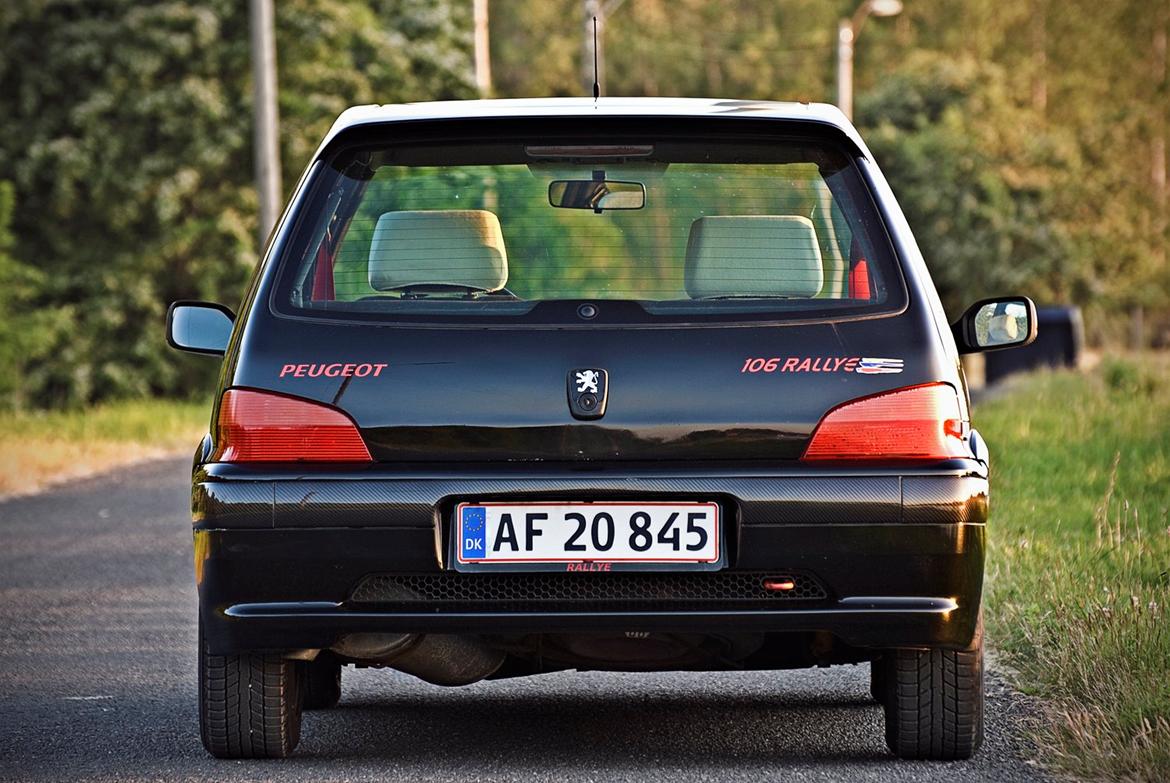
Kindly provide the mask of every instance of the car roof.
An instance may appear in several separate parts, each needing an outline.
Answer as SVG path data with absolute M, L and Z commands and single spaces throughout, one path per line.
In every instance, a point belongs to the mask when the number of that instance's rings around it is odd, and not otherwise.
M 343 111 L 322 142 L 321 150 L 339 133 L 356 126 L 422 120 L 569 117 L 748 117 L 818 123 L 838 129 L 868 155 L 868 151 L 851 123 L 837 107 L 830 104 L 711 98 L 605 97 L 596 100 L 589 98 L 545 98 L 448 101 L 356 106 Z

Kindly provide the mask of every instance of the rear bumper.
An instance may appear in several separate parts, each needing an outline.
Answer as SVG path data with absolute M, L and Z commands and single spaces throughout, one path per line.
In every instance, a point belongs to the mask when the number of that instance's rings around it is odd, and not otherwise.
M 981 463 L 963 461 L 915 471 L 768 471 L 736 467 L 698 472 L 623 469 L 622 473 L 565 471 L 425 475 L 377 471 L 302 478 L 219 464 L 197 472 L 193 496 L 197 577 L 206 637 L 214 652 L 327 648 L 346 633 L 379 631 L 504 634 L 649 631 L 676 632 L 826 632 L 855 647 L 965 647 L 973 636 L 982 587 L 988 485 Z M 501 611 L 499 605 L 418 603 L 388 607 L 351 600 L 361 580 L 375 574 L 444 574 L 449 512 L 460 500 L 604 498 L 716 499 L 725 505 L 730 572 L 805 574 L 825 588 L 816 598 L 747 604 L 721 599 L 680 609 L 630 609 L 625 605 L 576 607 L 561 604 Z M 605 581 L 609 574 L 587 575 Z

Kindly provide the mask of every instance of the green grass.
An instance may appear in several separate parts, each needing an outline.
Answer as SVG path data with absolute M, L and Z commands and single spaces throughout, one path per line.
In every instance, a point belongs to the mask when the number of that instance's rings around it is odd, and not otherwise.
M 1016 381 L 1010 391 L 976 408 L 975 423 L 990 445 L 992 457 L 992 496 L 986 618 L 991 642 L 1021 690 L 1042 697 L 1044 718 L 1037 726 L 1037 740 L 1046 760 L 1065 771 L 1093 779 L 1170 781 L 1170 492 L 1170 359 L 1157 357 L 1106 360 L 1093 373 L 1043 373 Z
M 210 415 L 209 403 L 160 400 L 136 400 L 106 404 L 79 411 L 0 413 L 0 495 L 32 491 L 51 484 L 131 462 L 172 453 L 192 453 L 207 428 Z

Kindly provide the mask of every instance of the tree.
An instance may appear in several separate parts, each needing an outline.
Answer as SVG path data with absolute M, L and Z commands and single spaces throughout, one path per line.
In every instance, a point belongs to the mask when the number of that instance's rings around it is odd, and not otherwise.
M 214 0 L 195 6 L 174 2 L 24 0 L 0 10 L 0 81 L 7 86 L 0 94 L 0 179 L 12 180 L 20 207 L 12 218 L 16 256 L 31 261 L 39 272 L 31 302 L 40 306 L 63 305 L 61 339 L 27 377 L 26 395 L 48 405 L 76 404 L 116 396 L 185 392 L 206 386 L 214 370 L 210 363 L 185 361 L 167 349 L 160 335 L 166 304 L 174 298 L 202 298 L 236 303 L 256 260 L 256 198 L 251 182 L 251 132 L 246 3 Z M 470 15 L 457 7 L 414 0 L 292 0 L 278 5 L 277 31 L 283 159 L 290 184 L 337 113 L 350 104 L 470 96 Z
M 1046 127 L 1033 108 L 1012 96 L 1003 69 L 969 60 L 918 52 L 879 85 L 866 92 L 859 103 L 858 122 L 907 215 L 945 304 L 953 314 L 975 298 L 1013 292 L 1029 294 L 1041 301 L 1065 301 L 1085 294 L 1091 282 L 1075 254 L 1065 185 L 1076 180 L 1081 169 L 1076 147 L 1066 133 Z
M 0 408 L 21 408 L 29 403 L 23 392 L 30 384 L 29 369 L 46 358 L 61 332 L 60 326 L 67 314 L 63 308 L 37 308 L 32 305 L 36 292 L 43 283 L 43 275 L 37 270 L 19 261 L 10 254 L 15 243 L 10 228 L 15 205 L 14 190 L 10 182 L 0 180 L 0 289 L 5 293 L 0 299 Z
M 214 363 L 177 357 L 160 339 L 164 307 L 173 298 L 206 298 L 235 304 L 256 261 L 246 4 L 237 0 L 99 0 L 8 0 L 0 4 L 0 181 L 12 182 L 10 242 L 0 275 L 7 275 L 0 354 L 23 362 L 0 395 L 9 404 L 67 405 L 132 394 L 182 394 L 210 383 Z M 1103 313 L 1145 307 L 1151 322 L 1170 311 L 1170 220 L 1166 152 L 1170 124 L 1169 5 L 1164 1 L 942 0 L 907 4 L 899 18 L 868 23 L 856 52 L 859 120 L 908 212 L 950 307 L 978 293 L 1022 289 L 1042 300 L 1087 304 Z M 472 97 L 470 0 L 280 0 L 276 15 L 284 181 L 290 188 L 335 115 L 349 104 Z M 832 101 L 835 21 L 855 8 L 858 0 L 628 0 L 608 18 L 606 95 L 687 95 Z M 492 53 L 496 95 L 582 95 L 583 0 L 492 0 Z M 53 320 L 32 342 L 11 324 Z M 1087 319 L 1091 336 L 1119 319 Z

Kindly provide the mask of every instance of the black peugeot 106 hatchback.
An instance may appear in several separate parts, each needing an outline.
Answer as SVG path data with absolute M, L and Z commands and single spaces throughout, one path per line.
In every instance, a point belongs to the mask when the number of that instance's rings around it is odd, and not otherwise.
M 193 494 L 195 569 L 199 598 L 200 735 L 208 751 L 223 758 L 286 756 L 298 743 L 302 711 L 337 705 L 345 665 L 390 667 L 445 686 L 559 670 L 770 670 L 869 662 L 873 697 L 884 706 L 887 744 L 898 757 L 956 759 L 975 753 L 983 732 L 981 595 L 988 502 L 988 451 L 971 425 L 959 354 L 1028 343 L 1035 335 L 1034 306 L 1021 296 L 977 302 L 949 325 L 907 223 L 864 143 L 838 110 L 824 105 L 669 99 L 563 99 L 358 107 L 340 116 L 299 182 L 236 317 L 221 305 L 181 301 L 169 309 L 167 338 L 175 348 L 225 356 L 210 431 L 195 455 Z

